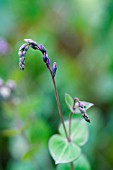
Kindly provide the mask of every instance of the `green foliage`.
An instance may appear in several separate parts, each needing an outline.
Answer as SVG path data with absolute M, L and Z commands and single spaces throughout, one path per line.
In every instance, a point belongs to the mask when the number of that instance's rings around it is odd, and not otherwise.
M 63 163 L 68 163 L 73 161 L 79 157 L 80 155 L 80 148 L 77 146 L 81 146 L 83 145 L 87 142 L 88 138 L 88 128 L 86 122 L 84 120 L 77 119 L 73 120 L 72 121 L 71 130 L 71 134 L 70 139 L 71 137 L 71 142 L 69 142 L 67 141 L 63 127 L 62 123 L 59 128 L 59 131 L 62 136 L 58 135 L 55 135 L 50 138 L 49 143 L 49 150 L 52 156 L 55 161 L 56 164 Z M 69 121 L 65 121 L 66 130 L 68 131 L 69 125 Z
M 21 130 L 16 129 L 18 130 L 14 129 L 6 129 L 8 130 L 3 130 L 2 129 L 1 134 L 7 137 L 12 137 L 20 134 L 21 132 Z
M 31 144 L 37 144 L 39 146 L 45 144 L 47 144 L 47 142 L 51 133 L 51 131 L 47 123 L 42 120 L 38 119 L 39 120 L 31 120 L 30 124 L 26 130 L 25 128 L 25 132 L 27 136 L 29 141 L 30 141 Z
M 51 137 L 49 141 L 49 150 L 52 156 L 55 161 L 56 164 L 64 163 L 68 163 L 73 161 L 79 157 L 81 151 L 79 147 L 75 144 L 72 142 L 68 142 L 66 138 L 59 135 L 55 135 Z
M 35 146 L 31 148 L 23 155 L 22 160 L 24 160 L 24 161 L 32 159 L 32 158 L 34 155 L 35 154 L 36 154 L 38 148 Z

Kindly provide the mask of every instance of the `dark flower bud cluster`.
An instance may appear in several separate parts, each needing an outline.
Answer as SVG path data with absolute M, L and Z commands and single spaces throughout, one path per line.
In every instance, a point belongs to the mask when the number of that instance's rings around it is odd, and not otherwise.
M 43 54 L 43 58 L 42 56 L 44 62 L 46 63 L 47 68 L 50 68 L 50 60 L 47 54 L 47 52 L 45 48 L 42 44 L 40 44 L 39 49 L 42 53 Z M 52 71 L 52 76 L 54 77 L 56 73 L 57 68 L 56 63 L 57 62 L 54 62 L 52 68 L 51 73 Z
M 85 109 L 81 107 L 79 107 L 79 109 L 83 117 L 86 121 L 90 123 L 90 120 L 87 114 Z
M 19 49 L 19 54 L 18 52 L 19 58 L 19 66 L 20 70 L 24 70 L 25 64 L 25 57 L 26 53 L 29 48 L 30 47 L 34 49 L 34 50 L 38 50 L 43 54 L 42 58 L 46 65 L 49 70 L 50 70 L 53 77 L 55 76 L 57 68 L 56 63 L 56 62 L 53 63 L 52 70 L 50 68 L 50 60 L 48 56 L 47 52 L 44 46 L 41 44 L 38 46 L 38 44 L 34 41 L 31 39 L 24 39 L 24 41 L 28 44 L 23 44 Z
M 28 43 L 30 47 L 36 50 L 40 48 L 39 47 L 37 43 L 31 39 L 24 39 L 24 41 Z
M 86 105 L 77 98 L 75 98 L 74 101 L 73 109 L 76 110 L 76 109 L 75 105 L 77 100 L 78 104 L 78 108 L 81 114 L 86 121 L 90 123 L 90 120 L 86 112 Z
M 19 49 L 18 56 L 19 54 L 19 66 L 20 70 L 24 70 L 25 64 L 25 57 L 26 53 L 28 50 L 29 49 L 29 45 L 27 44 L 23 44 Z

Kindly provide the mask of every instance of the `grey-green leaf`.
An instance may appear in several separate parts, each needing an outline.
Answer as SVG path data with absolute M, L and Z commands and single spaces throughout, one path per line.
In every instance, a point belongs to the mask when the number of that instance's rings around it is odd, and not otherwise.
M 72 110 L 73 103 L 73 99 L 69 94 L 65 93 L 65 101 L 69 109 Z
M 71 125 L 71 140 L 76 144 L 80 146 L 84 145 L 87 141 L 89 136 L 89 130 L 88 132 L 87 122 L 83 121 L 85 120 L 77 119 L 73 119 Z M 64 130 L 62 124 L 61 124 L 59 128 L 59 131 L 61 135 L 65 136 Z M 69 127 L 69 121 L 65 121 L 65 125 L 68 133 Z
M 54 135 L 50 138 L 49 143 L 49 150 L 51 155 L 55 161 L 56 164 L 63 163 L 68 163 L 73 161 L 79 157 L 81 152 L 80 146 L 79 148 L 76 144 L 75 144 L 72 142 L 69 143 L 66 138 L 59 135 Z
M 90 164 L 89 163 L 86 157 L 85 157 L 82 153 L 78 159 L 74 161 L 74 169 L 77 170 L 91 170 Z M 68 164 L 61 164 L 63 165 L 58 165 L 57 168 L 57 170 L 70 170 L 70 165 Z

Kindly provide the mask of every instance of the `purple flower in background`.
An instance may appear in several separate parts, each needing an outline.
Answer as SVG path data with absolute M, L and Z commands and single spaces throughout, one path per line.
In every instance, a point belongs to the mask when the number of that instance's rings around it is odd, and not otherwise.
M 1 77 L 0 79 L 0 101 L 5 100 L 6 100 L 10 99 L 13 93 L 16 89 L 16 82 L 13 80 L 8 80 L 5 84 L 4 81 Z
M 16 87 L 16 84 L 14 80 L 8 80 L 6 84 L 6 85 L 11 91 L 15 91 Z
M 4 39 L 0 37 L 0 54 L 5 55 L 3 54 L 7 54 L 9 50 L 9 46 L 8 42 Z

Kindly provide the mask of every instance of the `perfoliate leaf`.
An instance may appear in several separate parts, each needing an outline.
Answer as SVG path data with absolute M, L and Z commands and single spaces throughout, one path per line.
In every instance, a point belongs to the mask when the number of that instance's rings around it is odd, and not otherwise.
M 73 142 L 78 145 L 80 146 L 84 145 L 87 141 L 89 136 L 89 132 L 88 129 L 87 124 L 84 120 L 78 119 L 73 119 L 71 123 L 71 138 L 72 142 Z M 59 128 L 59 131 L 61 135 L 65 136 L 64 130 L 62 124 L 61 124 Z M 65 121 L 65 124 L 67 132 L 69 131 L 69 121 Z
M 90 164 L 89 163 L 86 157 L 85 157 L 82 153 L 78 159 L 74 161 L 74 169 L 77 170 L 91 170 Z M 57 170 L 70 170 L 70 165 L 68 164 L 62 164 L 57 166 Z
M 81 150 L 77 145 L 72 142 L 68 142 L 67 139 L 59 135 L 54 135 L 50 138 L 49 143 L 49 150 L 51 155 L 55 161 L 56 164 L 63 163 L 68 163 L 73 161 L 79 157 L 81 152 Z

